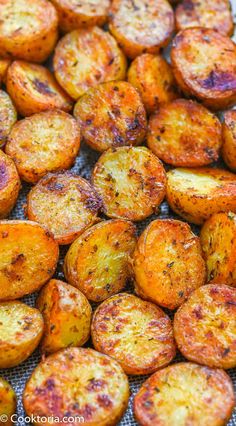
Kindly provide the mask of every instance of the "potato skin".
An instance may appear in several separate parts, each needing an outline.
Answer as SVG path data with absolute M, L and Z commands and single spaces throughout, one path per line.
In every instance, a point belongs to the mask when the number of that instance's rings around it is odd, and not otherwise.
M 85 296 L 77 289 L 64 282 L 58 280 L 52 279 L 43 287 L 37 299 L 36 304 L 37 307 L 43 316 L 45 325 L 43 337 L 41 343 L 41 349 L 43 353 L 49 354 L 70 346 L 81 346 L 88 340 L 90 333 L 90 329 L 92 309 Z
M 123 53 L 119 48 L 114 38 L 108 33 L 97 27 L 83 29 L 77 29 L 65 35 L 59 42 L 56 47 L 53 61 L 55 76 L 59 83 L 68 94 L 75 100 L 84 94 L 89 88 L 94 87 L 101 83 L 118 80 L 124 80 L 126 75 L 127 62 Z
M 47 110 L 54 109 L 60 109 L 67 112 L 72 109 L 72 100 L 63 90 L 58 84 L 53 75 L 48 69 L 43 66 L 22 61 L 14 61 L 10 66 L 8 70 L 6 83 L 7 87 L 7 91 L 11 97 L 20 115 L 27 116 Z
M 50 279 L 56 269 L 59 253 L 58 245 L 49 232 L 44 228 L 34 222 L 19 220 L 12 220 L 4 221 L 0 221 L 0 301 L 19 298 L 38 290 L 44 283 Z
M 12 101 L 6 92 L 0 90 L 0 147 L 2 147 L 6 142 L 9 135 L 11 129 L 17 120 L 17 113 Z
M 118 422 L 127 407 L 129 395 L 129 387 L 127 378 L 118 363 L 114 360 L 89 348 L 68 348 L 49 356 L 36 367 L 26 385 L 23 396 L 23 402 L 25 410 L 28 415 L 47 416 L 55 416 L 61 419 L 69 412 L 71 417 L 81 416 L 86 424 L 93 426 L 115 426 Z M 37 422 L 36 426 L 46 425 L 46 426 L 59 424 L 55 422 Z M 58 400 L 58 405 L 53 402 Z M 63 424 L 69 425 L 69 421 Z
M 0 87 L 1 85 L 1 84 L 6 82 L 7 71 L 9 66 L 10 66 L 11 62 L 11 60 L 9 59 L 2 59 L 1 57 L 0 62 Z
M 189 222 L 200 225 L 212 215 L 215 213 L 222 212 L 236 211 L 236 177 L 234 174 L 222 169 L 216 169 L 208 167 L 191 169 L 179 168 L 171 170 L 167 174 L 167 201 L 173 211 Z
M 8 421 L 4 422 L 5 426 L 11 426 L 12 424 L 11 417 L 16 411 L 16 395 L 14 390 L 8 382 L 1 377 L 0 378 L 0 418 L 3 414 L 8 416 Z
M 224 115 L 224 120 L 222 128 L 223 145 L 222 146 L 222 156 L 224 160 L 224 161 L 227 165 L 232 171 L 236 172 L 236 110 L 231 110 L 233 111 L 227 111 Z
M 224 426 L 230 418 L 235 404 L 233 385 L 230 378 L 223 370 L 210 368 L 191 363 L 182 362 L 167 367 L 157 372 L 144 382 L 134 399 L 134 411 L 136 419 L 141 426 L 171 426 L 176 424 L 176 416 L 178 416 L 178 424 L 196 426 Z
M 5 154 L 0 150 L 0 219 L 6 218 L 16 203 L 21 186 L 20 179 L 18 174 L 14 163 L 10 157 Z
M 74 110 L 74 115 L 81 127 L 83 140 L 92 148 L 98 151 L 102 152 L 109 148 L 130 145 L 134 146 L 142 143 L 146 134 L 147 123 L 145 109 L 141 100 L 140 96 L 133 86 L 127 82 L 110 82 L 98 85 L 96 88 L 92 88 L 81 97 L 76 104 Z
M 178 99 L 159 107 L 161 108 L 150 118 L 147 139 L 148 146 L 155 155 L 166 163 L 174 166 L 187 167 L 195 167 L 207 165 L 214 161 L 218 160 L 222 140 L 221 135 L 222 130 L 220 120 L 200 104 L 190 100 Z

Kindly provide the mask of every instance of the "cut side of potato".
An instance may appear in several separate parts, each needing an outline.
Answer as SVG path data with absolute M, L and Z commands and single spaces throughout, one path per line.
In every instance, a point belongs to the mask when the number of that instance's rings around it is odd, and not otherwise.
M 2 415 L 3 415 L 7 416 L 6 420 L 4 423 L 5 426 L 12 426 L 11 416 L 16 413 L 16 395 L 14 390 L 11 386 L 6 380 L 1 377 L 0 378 L 0 419 Z
M 21 186 L 20 179 L 18 174 L 14 163 L 10 157 L 5 154 L 0 149 L 0 219 L 6 218 L 16 203 Z
M 224 115 L 223 129 L 222 136 L 223 134 L 222 156 L 224 160 L 227 165 L 232 171 L 236 172 L 236 111 L 234 110 L 230 110 L 232 111 L 227 111 Z
M 12 102 L 12 101 L 6 92 L 0 90 L 0 147 L 2 147 L 6 142 L 8 137 L 11 130 L 11 129 L 17 120 L 17 112 Z

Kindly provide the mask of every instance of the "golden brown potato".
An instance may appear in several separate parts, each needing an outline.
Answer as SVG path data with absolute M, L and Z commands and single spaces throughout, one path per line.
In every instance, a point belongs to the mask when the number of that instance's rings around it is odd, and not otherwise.
M 21 185 L 19 177 L 14 163 L 10 157 L 9 157 L 0 150 L 0 219 L 7 217 L 10 212 L 13 208 L 16 202 L 19 192 Z
M 55 240 L 60 244 L 69 244 L 75 240 L 86 228 L 99 221 L 97 216 L 100 206 L 100 202 L 97 195 L 89 182 L 79 176 L 69 172 L 53 174 L 50 173 L 40 180 L 36 186 L 32 188 L 28 195 L 27 206 L 27 214 L 29 219 L 39 223 L 47 227 L 54 236 Z
M 175 345 L 172 326 L 170 318 L 157 306 L 149 302 L 144 301 L 131 294 L 126 293 L 122 293 L 109 298 L 96 309 L 93 318 L 91 331 L 93 344 L 96 350 L 110 356 L 118 361 L 126 373 L 132 375 L 143 375 L 152 373 L 158 369 L 168 365 L 175 356 Z
M 18 170 L 20 177 L 24 180 L 31 183 L 35 183 L 49 172 L 58 171 L 70 168 L 73 164 L 78 153 L 80 145 L 80 130 L 75 119 L 65 112 L 57 110 L 50 110 L 33 115 L 20 121 L 12 128 L 6 146 L 5 151 L 14 161 Z
M 1 419 L 5 419 L 4 424 L 6 426 L 12 426 L 11 416 L 15 415 L 16 409 L 16 397 L 14 389 L 11 386 L 8 382 L 1 377 L 0 378 L 0 417 Z M 7 417 L 2 417 L 2 415 L 6 416 Z
M 224 426 L 230 418 L 235 404 L 235 400 L 233 386 L 230 378 L 223 370 L 204 367 L 196 364 L 183 362 L 170 366 L 159 371 L 154 374 L 144 383 L 134 399 L 134 411 L 136 419 L 141 426 L 171 426 L 175 425 L 208 426 Z
M 86 29 L 78 29 L 64 36 L 59 42 L 55 50 L 54 60 L 53 60 L 55 75 L 59 83 L 70 96 L 76 100 L 86 92 L 90 88 L 104 82 L 125 79 L 127 65 L 125 56 L 118 46 L 114 38 L 108 33 L 97 27 L 93 27 Z
M 7 93 L 1 90 L 0 91 L 0 147 L 4 145 L 6 141 L 11 129 L 17 120 L 17 113 L 13 104 L 10 98 Z
M 0 303 L 0 368 L 10 368 L 20 364 L 30 356 L 38 345 L 43 333 L 43 329 L 44 325 L 42 316 L 38 309 L 33 308 L 19 301 L 13 301 L 11 302 L 6 302 Z
M 200 239 L 203 251 L 203 256 L 206 262 L 207 268 L 207 281 L 211 283 L 225 284 L 235 286 L 236 288 L 236 215 L 230 212 L 231 213 L 219 213 L 214 215 L 205 222 L 200 233 Z
M 92 312 L 90 305 L 84 295 L 77 289 L 59 280 L 52 279 L 44 286 L 40 293 L 36 303 L 37 308 L 39 309 L 43 316 L 45 325 L 43 339 L 42 337 L 41 346 L 42 352 L 47 354 L 52 353 L 69 346 L 81 346 L 88 340 L 90 333 L 91 316 Z
M 223 143 L 222 148 L 222 155 L 224 160 L 227 165 L 232 171 L 236 172 L 236 110 L 230 110 L 232 111 L 227 111 L 224 115 L 224 120 L 222 128 Z
M 49 232 L 38 224 L 33 222 L 21 220 L 9 220 L 7 221 L 0 221 L 0 300 L 9 300 L 19 298 L 25 295 L 36 291 L 51 278 L 56 268 L 59 252 L 58 245 Z
M 109 15 L 110 19 L 109 25 L 109 29 L 120 45 L 128 57 L 133 58 L 144 53 L 154 53 L 159 52 L 160 48 L 167 45 L 174 29 L 174 15 L 171 7 L 167 0 L 150 0 L 146 3 L 141 0 L 113 0 Z
M 236 342 L 235 338 L 236 334 L 236 289 L 225 285 L 210 284 L 198 288 L 180 308 L 175 315 L 174 320 L 174 334 L 179 349 L 184 356 L 191 361 L 206 365 L 210 367 L 217 367 L 227 369 L 236 367 Z
M 149 127 L 147 137 L 147 143 L 152 152 L 158 156 L 163 161 L 174 166 L 191 167 L 196 167 L 210 164 L 218 159 L 221 142 L 221 124 L 217 117 L 210 113 L 206 108 L 199 104 L 190 100 L 181 99 L 177 99 L 160 107 L 158 111 L 150 118 Z
M 124 218 L 129 220 L 138 221 L 143 219 L 155 212 L 165 196 L 166 178 L 165 171 L 159 159 L 155 156 L 145 147 L 122 147 L 110 149 L 103 153 L 96 164 L 92 176 L 92 181 L 95 188 L 102 201 L 102 207 L 103 211 L 108 217 L 115 218 Z
M 1 0 L 0 5 L 0 56 L 4 58 L 16 58 L 34 62 L 41 62 L 45 61 L 52 51 L 56 43 L 58 34 L 57 31 L 58 19 L 56 11 L 54 7 L 49 1 L 43 0 Z
M 136 246 L 133 257 L 133 267 L 135 278 L 135 288 L 138 295 L 145 299 L 150 300 L 159 305 L 170 309 L 174 309 L 181 305 L 195 289 L 205 283 L 206 273 L 205 263 L 202 257 L 202 253 L 199 239 L 191 230 L 189 225 L 180 221 L 168 219 L 152 221 L 141 235 Z
M 211 29 L 201 28 L 189 28 L 178 33 L 173 42 L 171 53 L 172 64 L 175 77 L 180 87 L 185 94 L 196 97 L 207 106 L 215 110 L 225 108 L 235 103 L 236 99 L 236 46 L 231 39 Z
M 60 109 L 67 112 L 71 110 L 73 104 L 70 98 L 57 83 L 53 75 L 49 70 L 42 66 L 22 61 L 14 61 L 9 67 L 7 75 L 7 90 L 13 101 L 19 113 L 23 116 L 27 116 L 47 110 L 52 109 Z
M 64 272 L 68 282 L 83 292 L 89 300 L 96 302 L 104 300 L 110 296 L 117 293 L 123 289 L 127 281 L 131 275 L 131 271 L 129 263 L 129 258 L 132 254 L 136 243 L 135 228 L 132 223 L 124 220 L 117 219 L 102 222 L 90 228 L 81 235 L 71 246 L 65 258 L 64 265 Z
M 204 168 L 189 169 L 179 168 L 172 170 L 167 173 L 167 200 L 172 210 L 185 219 L 192 223 L 201 224 L 212 215 L 219 212 L 227 212 L 231 211 L 236 212 L 236 175 L 225 170 L 206 167 Z
M 83 140 L 94 149 L 102 152 L 111 147 L 116 147 L 128 145 L 139 145 L 143 140 L 146 134 L 147 123 L 145 110 L 139 95 L 133 86 L 127 82 L 110 82 L 101 84 L 95 88 L 92 88 L 78 100 L 74 110 L 74 115 L 81 127 Z
M 0 87 L 1 85 L 1 84 L 6 82 L 7 71 L 9 66 L 10 66 L 11 62 L 11 60 L 9 59 L 0 59 Z
M 78 422 L 93 426 L 113 426 L 117 425 L 127 406 L 129 395 L 129 387 L 127 378 L 123 371 L 117 362 L 109 357 L 99 353 L 91 349 L 79 348 L 68 348 L 49 356 L 36 367 L 26 385 L 23 396 L 23 400 L 25 411 L 29 416 L 36 415 L 42 418 L 42 422 L 38 420 L 37 425 L 56 425 L 56 422 L 51 423 L 45 421 L 44 417 L 58 417 L 63 424 L 63 417 L 69 412 L 70 418 L 77 418 Z

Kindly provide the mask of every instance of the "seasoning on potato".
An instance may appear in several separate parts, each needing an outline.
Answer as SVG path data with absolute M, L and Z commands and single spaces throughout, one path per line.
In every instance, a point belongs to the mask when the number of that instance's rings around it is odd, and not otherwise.
M 104 31 L 98 27 L 74 30 L 63 37 L 58 43 L 56 48 L 53 62 L 56 79 L 66 92 L 75 100 L 76 100 L 92 87 L 105 82 L 125 79 L 127 66 L 126 59 L 123 53 L 119 48 L 116 41 L 109 33 Z
M 116 147 L 128 145 L 138 145 L 142 143 L 146 134 L 146 129 L 147 125 L 145 109 L 138 93 L 132 85 L 127 82 L 108 82 L 91 89 L 78 100 L 74 110 L 74 115 L 81 127 L 83 140 L 92 148 L 102 152 L 111 147 Z
M 221 135 L 222 130 L 220 120 L 201 105 L 190 100 L 181 99 L 177 99 L 160 107 L 154 115 L 150 119 L 147 137 L 147 145 L 156 156 L 166 163 L 174 166 L 187 167 L 195 167 L 207 165 L 214 161 L 218 160 L 222 140 Z
M 195 97 L 201 101 L 207 106 L 215 110 L 222 109 L 234 104 L 236 100 L 236 45 L 231 39 L 211 29 L 203 28 L 188 28 L 178 33 L 172 44 L 171 57 L 174 75 L 180 87 L 185 94 Z
M 0 219 L 7 217 L 10 212 L 13 208 L 16 202 L 18 197 L 19 191 L 21 187 L 20 179 L 13 161 L 10 157 L 5 154 L 0 149 Z
M 44 228 L 38 224 L 30 221 L 18 220 L 0 221 L 0 300 L 13 300 L 36 291 L 51 278 L 56 268 L 58 259 L 59 252 L 58 245 L 49 232 Z
M 0 90 L 0 147 L 2 147 L 6 142 L 9 135 L 11 129 L 17 120 L 17 113 L 12 101 L 6 92 Z
M 73 418 L 81 417 L 81 423 L 105 426 L 113 426 L 117 425 L 127 406 L 129 397 L 129 386 L 127 377 L 117 362 L 109 357 L 99 353 L 89 348 L 68 348 L 49 356 L 36 367 L 26 385 L 23 396 L 23 402 L 25 410 L 28 416 L 36 415 L 43 418 L 36 423 L 40 426 L 46 423 L 43 421 L 45 417 L 58 417 L 62 423 L 65 416 Z M 55 405 L 55 401 L 61 402 Z
M 96 164 L 92 174 L 92 181 L 94 186 L 102 201 L 102 207 L 103 211 L 108 217 L 115 218 L 122 218 L 134 221 L 138 221 L 144 219 L 154 213 L 163 200 L 165 195 L 166 185 L 166 176 L 165 171 L 159 159 L 155 156 L 145 147 L 121 147 L 110 149 L 103 153 Z
M 5 423 L 4 421 L 5 426 L 12 426 L 11 416 L 13 416 L 16 412 L 16 395 L 14 390 L 10 384 L 4 379 L 0 376 L 0 419 L 5 417 L 1 417 L 3 415 L 7 416 Z
M 7 71 L 11 63 L 11 60 L 9 59 L 4 59 L 0 58 L 0 86 L 7 81 L 6 80 Z
M 22 61 L 14 61 L 10 66 L 8 70 L 6 83 L 8 92 L 12 99 L 19 113 L 23 116 L 27 116 L 47 110 L 54 109 L 60 109 L 69 112 L 72 108 L 72 100 L 63 90 L 59 85 L 50 71 L 43 66 Z
M 226 425 L 231 416 L 235 405 L 235 401 L 233 385 L 230 378 L 223 370 L 210 368 L 191 363 L 182 362 L 165 368 L 157 372 L 144 382 L 134 399 L 134 413 L 138 423 L 142 426 L 170 426 L 174 425 L 211 426 L 222 426 Z
M 83 292 L 89 300 L 96 302 L 102 301 L 112 295 L 117 293 L 123 289 L 128 279 L 131 278 L 132 272 L 130 266 L 130 257 L 134 250 L 136 242 L 135 227 L 132 223 L 121 219 L 104 221 L 90 228 L 74 241 L 66 255 L 64 263 L 64 272 L 68 282 Z
M 94 314 L 91 328 L 93 344 L 96 350 L 110 356 L 118 361 L 126 373 L 132 375 L 142 375 L 149 374 L 169 364 L 175 356 L 175 346 L 171 321 L 169 317 L 157 306 L 149 302 L 144 301 L 131 294 L 126 293 L 122 293 L 111 297 L 98 306 Z
M 11 131 L 6 146 L 5 151 L 14 161 L 20 176 L 24 180 L 31 183 L 36 183 L 45 175 L 49 172 L 58 171 L 70 168 L 74 163 L 80 147 L 80 129 L 75 119 L 65 112 L 57 110 L 51 110 L 36 114 L 17 122 Z
M 167 174 L 167 201 L 173 211 L 185 219 L 192 223 L 200 225 L 214 213 L 231 211 L 236 213 L 236 175 L 225 170 L 216 168 L 203 167 L 193 169 L 179 168 L 171 170 Z
M 224 161 L 227 165 L 232 171 L 236 172 L 236 111 L 234 110 L 230 110 L 232 111 L 227 111 L 224 115 L 224 120 L 222 130 L 223 128 L 222 136 L 223 134 L 222 156 L 224 160 Z

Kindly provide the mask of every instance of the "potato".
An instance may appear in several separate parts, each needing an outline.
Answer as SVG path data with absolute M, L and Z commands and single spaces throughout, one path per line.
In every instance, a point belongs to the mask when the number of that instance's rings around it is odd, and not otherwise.
M 200 225 L 214 213 L 223 212 L 236 211 L 236 175 L 225 170 L 204 167 L 192 169 L 179 168 L 171 170 L 167 174 L 167 200 L 172 210 L 182 217 L 190 222 Z
M 14 301 L 10 302 L 6 302 L 0 303 L 0 368 L 11 368 L 25 361 L 33 352 L 38 345 L 43 333 L 43 329 L 44 325 L 42 315 L 37 309 L 30 307 L 23 303 L 18 301 Z
M 114 38 L 108 33 L 97 27 L 85 29 L 78 29 L 64 36 L 59 42 L 55 50 L 54 60 L 53 60 L 55 75 L 59 83 L 70 96 L 76 100 L 86 92 L 90 88 L 96 86 L 100 83 L 117 80 L 124 80 L 125 78 L 127 65 L 125 56 L 118 46 Z
M 49 232 L 39 225 L 33 222 L 21 220 L 11 220 L 6 221 L 0 221 L 0 300 L 10 300 L 22 297 L 27 294 L 32 293 L 37 290 L 51 278 L 56 268 L 59 254 L 58 245 Z
M 17 200 L 17 199 L 21 185 L 19 177 L 14 163 L 10 157 L 9 157 L 0 150 L 0 219 L 7 217 L 10 212 L 13 208 Z
M 134 60 L 131 64 L 127 74 L 128 80 L 139 92 L 146 109 L 149 114 L 155 111 L 161 104 L 177 98 L 177 91 L 175 87 L 175 83 L 171 67 L 161 55 L 155 55 L 146 53 L 141 55 L 134 59 Z
M 201 105 L 190 100 L 178 99 L 159 107 L 161 108 L 150 118 L 149 127 L 147 137 L 147 143 L 152 152 L 165 162 L 174 166 L 195 167 L 206 165 L 218 159 L 222 140 L 221 135 L 222 130 L 220 120 Z
M 14 389 L 11 386 L 8 382 L 1 377 L 0 378 L 0 419 L 2 415 L 7 416 L 6 421 L 4 421 L 5 426 L 10 426 L 12 425 L 11 416 L 15 415 L 16 409 L 16 397 Z
M 224 121 L 222 129 L 223 142 L 222 149 L 222 155 L 224 160 L 227 165 L 232 171 L 236 172 L 236 111 L 234 110 L 230 110 L 232 111 L 227 111 L 224 115 Z
M 0 147 L 4 145 L 6 141 L 12 127 L 15 123 L 17 120 L 17 113 L 13 104 L 10 98 L 7 93 L 1 90 L 0 91 Z
M 150 300 L 159 305 L 170 309 L 174 309 L 181 305 L 195 289 L 205 283 L 206 271 L 205 264 L 203 258 L 199 239 L 191 230 L 189 225 L 180 221 L 169 219 L 152 221 L 140 236 L 133 255 L 133 267 L 135 278 L 135 289 L 138 295 L 145 299 Z
M 34 62 L 44 62 L 52 51 L 57 40 L 58 34 L 57 30 L 58 20 L 57 14 L 55 8 L 49 1 L 43 0 L 1 0 L 0 5 L 0 14 L 1 18 L 0 25 L 0 56 L 4 58 L 16 58 Z
M 58 171 L 68 169 L 73 165 L 79 150 L 80 144 L 80 130 L 75 119 L 65 112 L 57 110 L 49 110 L 31 116 L 20 121 L 13 127 L 8 139 L 5 150 L 8 155 L 14 160 L 20 176 L 24 180 L 31 183 L 37 183 L 43 176 L 49 172 Z
M 233 386 L 230 377 L 223 371 L 219 369 L 213 369 L 195 364 L 183 362 L 168 367 L 161 370 L 152 375 L 141 387 L 134 399 L 134 411 L 136 419 L 141 426 L 171 426 L 175 425 L 208 426 L 224 426 L 230 418 L 235 404 L 235 400 Z
M 156 211 L 165 196 L 166 178 L 166 174 L 161 162 L 146 147 L 122 147 L 110 149 L 103 153 L 96 164 L 92 176 L 92 182 L 103 203 L 102 209 L 107 216 L 113 218 L 123 218 L 135 221 L 141 220 L 149 216 Z
M 36 303 L 37 308 L 39 309 L 43 316 L 45 325 L 44 333 L 41 345 L 42 352 L 47 354 L 52 353 L 69 346 L 81 346 L 88 340 L 90 333 L 91 316 L 92 310 L 85 296 L 77 289 L 59 280 L 52 279 L 44 286 L 40 293 Z
M 126 282 L 131 276 L 131 271 L 129 262 L 129 258 L 133 252 L 136 243 L 135 228 L 132 223 L 121 219 L 104 221 L 90 228 L 81 235 L 71 246 L 64 260 L 64 273 L 68 282 L 83 292 L 90 301 L 99 302 L 120 291 L 124 288 Z
M 211 283 L 224 284 L 231 285 L 236 287 L 236 215 L 230 212 L 231 213 L 219 213 L 214 215 L 206 221 L 201 230 L 200 239 L 203 251 L 203 256 L 206 262 L 207 268 L 207 274 L 208 278 L 207 281 Z
M 139 145 L 143 140 L 146 134 L 147 123 L 145 110 L 139 95 L 132 85 L 127 82 L 108 82 L 91 89 L 78 100 L 74 110 L 74 115 L 81 127 L 83 139 L 90 147 L 102 152 L 111 147 L 117 147 L 127 145 Z
M 160 308 L 149 302 L 146 302 L 131 294 L 125 293 L 121 293 L 108 299 L 98 306 L 94 314 L 91 328 L 93 344 L 96 350 L 110 356 L 118 361 L 126 373 L 132 375 L 143 375 L 152 373 L 158 369 L 168 365 L 175 356 L 175 345 L 171 320 Z
M 52 109 L 60 109 L 69 112 L 72 108 L 72 102 L 70 98 L 57 83 L 53 75 L 49 70 L 42 66 L 22 61 L 14 61 L 9 67 L 7 75 L 7 90 L 13 101 L 19 113 L 23 116 L 27 116 L 47 110 Z
M 109 16 L 110 18 L 109 29 L 120 45 L 127 56 L 133 58 L 144 53 L 155 53 L 159 51 L 161 47 L 166 46 L 170 40 L 174 27 L 174 15 L 171 7 L 167 0 L 150 0 L 146 3 L 141 0 L 113 0 Z
M 171 53 L 171 57 L 174 75 L 180 87 L 185 94 L 196 97 L 207 106 L 215 110 L 225 108 L 235 103 L 236 99 L 236 46 L 231 39 L 211 29 L 201 28 L 189 28 L 178 33 L 173 42 Z
M 36 415 L 43 418 L 41 423 L 40 419 L 36 424 L 39 425 L 56 425 L 56 422 L 45 422 L 45 417 L 58 417 L 63 422 L 64 416 L 76 419 L 76 423 L 85 423 L 92 426 L 111 426 L 116 425 L 124 412 L 127 406 L 129 395 L 129 387 L 127 378 L 120 366 L 116 361 L 91 349 L 79 348 L 68 348 L 49 356 L 36 367 L 26 385 L 23 396 L 23 400 L 25 411 L 29 416 Z
M 9 65 L 10 67 L 11 61 L 10 59 L 1 59 L 0 57 L 0 87 L 1 85 L 1 84 L 6 82 L 6 81 L 7 72 Z

